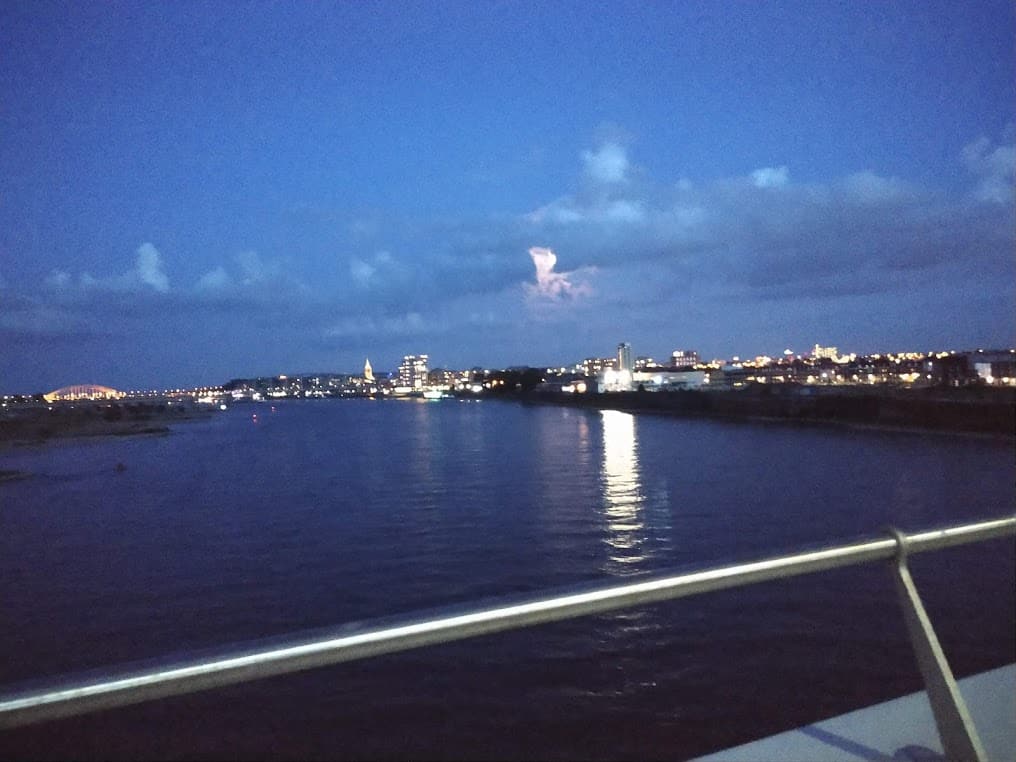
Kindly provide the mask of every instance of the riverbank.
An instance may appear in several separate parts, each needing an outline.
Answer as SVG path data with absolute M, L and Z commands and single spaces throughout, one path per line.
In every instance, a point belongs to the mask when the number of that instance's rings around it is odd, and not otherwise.
M 986 394 L 981 390 L 900 390 L 872 392 L 866 390 L 763 387 L 759 389 L 713 391 L 625 392 L 586 394 L 534 391 L 520 397 L 525 402 L 655 413 L 691 417 L 850 426 L 870 428 L 994 435 L 1013 437 L 1016 430 L 1016 392 L 1009 390 L 992 390 Z
M 110 436 L 129 436 L 143 434 L 164 434 L 169 432 L 169 424 L 208 417 L 213 413 L 204 408 L 178 403 L 82 403 L 18 407 L 7 411 L 0 418 L 0 447 L 36 445 L 57 439 Z

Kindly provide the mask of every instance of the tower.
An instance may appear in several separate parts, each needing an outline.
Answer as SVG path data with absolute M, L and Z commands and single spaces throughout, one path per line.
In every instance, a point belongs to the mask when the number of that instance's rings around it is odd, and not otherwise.
M 626 371 L 630 373 L 633 369 L 631 344 L 627 342 L 623 342 L 618 345 L 617 350 L 617 369 L 620 373 Z
M 372 384 L 375 380 L 369 358 L 366 358 L 363 374 L 365 381 Z

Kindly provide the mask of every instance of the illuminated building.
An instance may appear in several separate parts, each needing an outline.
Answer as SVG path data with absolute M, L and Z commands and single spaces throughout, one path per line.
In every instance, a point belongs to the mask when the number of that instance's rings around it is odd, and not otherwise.
M 398 386 L 407 391 L 422 391 L 427 384 L 428 370 L 428 355 L 410 355 L 404 357 L 400 366 L 398 374 L 399 380 Z
M 652 369 L 662 367 L 651 357 L 640 356 L 635 358 L 634 369 L 636 371 L 646 369 Z
M 633 369 L 632 354 L 630 343 L 622 342 L 617 346 L 617 362 L 616 369 L 621 373 L 631 373 Z
M 365 363 L 363 374 L 365 381 L 372 384 L 375 380 L 371 365 L 368 358 L 366 358 Z
M 835 361 L 838 357 L 838 352 L 837 347 L 823 347 L 817 344 L 813 348 L 812 356 L 816 359 L 827 359 Z
M 697 389 L 709 385 L 710 381 L 708 372 L 700 370 L 688 370 L 660 369 L 650 369 L 638 370 L 633 373 L 632 386 L 647 391 L 659 391 L 683 389 Z
M 671 360 L 671 367 L 678 368 L 691 367 L 699 364 L 700 360 L 698 352 L 693 350 L 676 350 L 672 353 Z
M 600 376 L 606 369 L 616 369 L 616 358 L 594 358 L 585 358 L 581 364 L 581 372 L 589 378 Z
M 455 387 L 459 378 L 461 372 L 439 368 L 428 372 L 427 379 L 427 385 L 433 388 L 443 390 L 448 390 Z
M 630 391 L 632 386 L 632 378 L 633 368 L 631 346 L 628 342 L 621 342 L 617 348 L 616 363 L 613 368 L 605 368 L 599 378 L 599 386 L 604 391 Z

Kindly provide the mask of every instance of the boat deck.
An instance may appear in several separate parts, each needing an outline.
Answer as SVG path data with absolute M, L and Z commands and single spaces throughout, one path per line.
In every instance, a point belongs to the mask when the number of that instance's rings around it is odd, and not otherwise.
M 943 748 L 938 736 L 927 695 L 923 691 L 699 758 L 695 762 L 782 760 L 786 762 L 823 762 L 837 760 L 944 760 Z M 1012 762 L 1016 757 L 1016 663 L 957 681 L 988 758 L 992 762 Z

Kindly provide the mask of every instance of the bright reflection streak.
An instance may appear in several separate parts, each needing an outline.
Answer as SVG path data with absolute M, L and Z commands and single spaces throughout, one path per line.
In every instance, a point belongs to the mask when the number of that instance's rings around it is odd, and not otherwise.
M 431 416 L 437 414 L 432 411 L 429 401 L 419 398 L 413 401 L 419 403 L 412 406 L 413 415 L 409 427 L 409 440 L 407 444 L 407 455 L 417 496 L 422 499 L 420 504 L 430 507 L 437 507 L 433 467 L 436 454 L 431 427 Z
M 646 538 L 641 509 L 644 500 L 638 464 L 634 417 L 630 414 L 617 411 L 601 410 L 603 430 L 603 492 L 607 534 L 606 543 L 611 549 L 606 571 L 616 574 L 624 574 L 636 571 L 639 564 L 647 559 L 643 548 Z
M 589 427 L 585 416 L 580 416 L 577 421 L 578 431 L 578 440 L 577 444 L 579 453 L 583 456 L 590 452 L 590 446 Z

